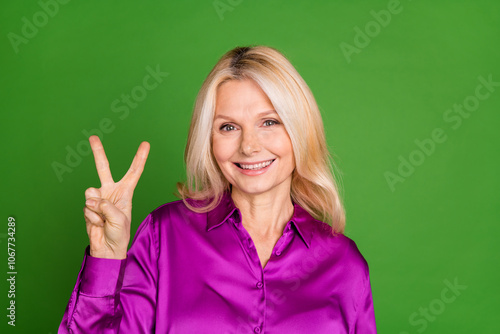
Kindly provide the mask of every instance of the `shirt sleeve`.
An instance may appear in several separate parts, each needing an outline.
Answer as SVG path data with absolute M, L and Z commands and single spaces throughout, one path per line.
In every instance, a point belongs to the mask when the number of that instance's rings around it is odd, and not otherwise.
M 153 213 L 150 213 L 141 224 L 136 233 L 125 260 L 94 258 L 89 255 L 89 245 L 85 251 L 84 259 L 74 288 L 59 328 L 58 333 L 150 333 L 154 331 L 156 307 L 158 245 Z
M 357 309 L 356 314 L 356 318 L 354 330 L 355 334 L 377 334 L 375 319 L 374 309 L 371 289 L 371 285 L 369 275 L 367 275 L 364 290 L 359 300 Z

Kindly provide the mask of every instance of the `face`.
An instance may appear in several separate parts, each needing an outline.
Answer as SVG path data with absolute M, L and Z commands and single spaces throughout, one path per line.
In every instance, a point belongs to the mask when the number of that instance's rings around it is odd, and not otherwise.
M 217 93 L 212 138 L 212 147 L 215 158 L 224 176 L 233 185 L 233 191 L 254 195 L 267 193 L 273 195 L 281 191 L 290 193 L 292 173 L 295 167 L 294 158 L 291 141 L 281 120 L 268 97 L 254 80 L 247 79 L 243 80 L 230 80 L 220 86 Z

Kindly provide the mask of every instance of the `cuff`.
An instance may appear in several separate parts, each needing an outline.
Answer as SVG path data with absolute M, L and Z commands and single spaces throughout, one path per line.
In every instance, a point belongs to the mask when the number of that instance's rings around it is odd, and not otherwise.
M 88 246 L 85 251 L 84 264 L 81 280 L 80 292 L 86 295 L 96 297 L 101 297 L 114 295 L 119 292 L 122 286 L 124 272 L 127 259 L 120 260 L 116 259 L 108 259 L 91 257 L 89 251 L 90 247 Z

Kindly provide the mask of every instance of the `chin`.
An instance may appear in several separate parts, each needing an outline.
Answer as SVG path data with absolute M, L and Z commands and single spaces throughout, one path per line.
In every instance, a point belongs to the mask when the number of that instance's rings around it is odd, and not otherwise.
M 253 195 L 257 195 L 265 193 L 271 189 L 263 189 L 251 187 L 252 188 L 244 188 L 236 187 L 236 188 L 240 193 L 245 194 Z M 234 190 L 234 187 L 233 188 Z
M 252 182 L 254 183 L 249 182 L 245 184 L 235 185 L 234 183 L 232 186 L 233 190 L 236 190 L 243 194 L 254 195 L 258 195 L 263 194 L 277 190 L 281 187 L 277 184 L 272 183 L 268 182 L 258 182 L 260 183 Z

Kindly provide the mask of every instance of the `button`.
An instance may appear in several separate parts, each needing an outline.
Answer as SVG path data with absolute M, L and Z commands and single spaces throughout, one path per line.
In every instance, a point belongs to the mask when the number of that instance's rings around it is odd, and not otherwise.
M 258 283 L 257 281 L 256 287 L 260 289 L 263 287 L 263 283 L 259 281 Z
M 254 330 L 255 333 L 261 333 L 261 328 L 259 327 L 255 327 Z
M 276 251 L 275 255 L 276 254 L 278 256 L 282 255 L 281 254 L 281 251 Z

